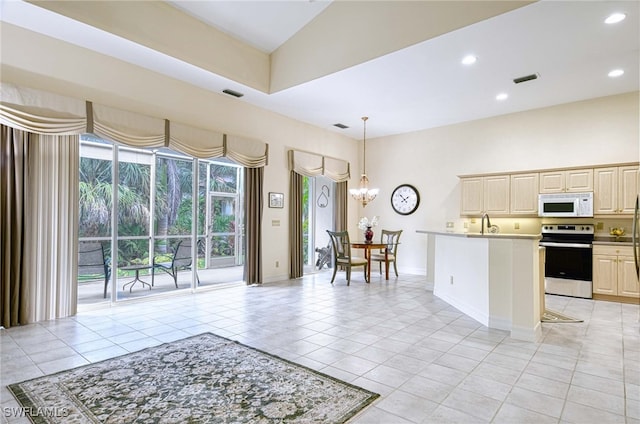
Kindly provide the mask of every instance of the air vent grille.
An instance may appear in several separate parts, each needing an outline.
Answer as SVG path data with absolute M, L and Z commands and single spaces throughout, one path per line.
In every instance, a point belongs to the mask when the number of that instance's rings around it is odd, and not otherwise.
M 349 127 L 345 125 L 340 123 L 336 123 L 335 125 L 334 123 L 334 126 L 339 128 L 341 129 L 345 129 L 349 128 Z
M 538 78 L 540 76 L 537 73 L 535 74 L 528 75 L 513 79 L 513 81 L 515 84 L 519 84 L 524 82 L 534 80 Z
M 243 96 L 245 94 L 229 89 L 225 89 L 224 88 L 223 93 L 239 98 Z

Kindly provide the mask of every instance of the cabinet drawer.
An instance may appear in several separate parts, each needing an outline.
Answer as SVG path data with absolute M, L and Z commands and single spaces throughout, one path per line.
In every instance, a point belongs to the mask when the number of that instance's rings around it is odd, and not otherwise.
M 593 254 L 619 256 L 633 256 L 633 248 L 630 246 L 624 246 L 602 245 L 593 245 Z

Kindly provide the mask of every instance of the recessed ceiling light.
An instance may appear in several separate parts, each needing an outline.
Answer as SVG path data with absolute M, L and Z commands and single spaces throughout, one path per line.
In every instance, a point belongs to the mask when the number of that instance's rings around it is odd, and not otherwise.
M 613 78 L 621 76 L 624 74 L 624 70 L 620 69 L 615 69 L 611 71 L 608 74 L 609 77 Z
M 477 57 L 473 55 L 468 55 L 464 57 L 461 62 L 465 65 L 469 65 L 473 64 L 477 61 Z
M 506 93 L 501 93 L 496 96 L 496 100 L 501 101 L 503 101 L 507 99 L 508 98 L 508 94 Z
M 614 13 L 612 14 L 606 18 L 604 22 L 608 24 L 614 24 L 620 22 L 626 18 L 626 14 L 622 13 Z

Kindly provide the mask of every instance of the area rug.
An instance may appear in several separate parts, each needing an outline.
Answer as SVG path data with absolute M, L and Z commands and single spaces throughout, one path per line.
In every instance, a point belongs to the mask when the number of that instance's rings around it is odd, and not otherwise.
M 576 323 L 583 322 L 583 320 L 571 317 L 549 309 L 545 309 L 541 322 L 550 323 Z
M 379 395 L 281 358 L 210 333 L 206 333 L 92 364 L 7 386 L 34 423 L 277 423 L 344 423 L 376 399 Z

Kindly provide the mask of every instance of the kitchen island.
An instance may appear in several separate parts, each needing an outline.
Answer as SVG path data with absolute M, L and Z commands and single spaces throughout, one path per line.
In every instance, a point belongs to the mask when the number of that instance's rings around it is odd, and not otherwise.
M 417 233 L 427 234 L 429 249 L 427 268 L 433 268 L 433 291 L 435 295 L 487 327 L 510 331 L 512 338 L 536 342 L 541 336 L 540 311 L 541 306 L 539 241 L 541 235 L 455 233 L 417 229 Z

